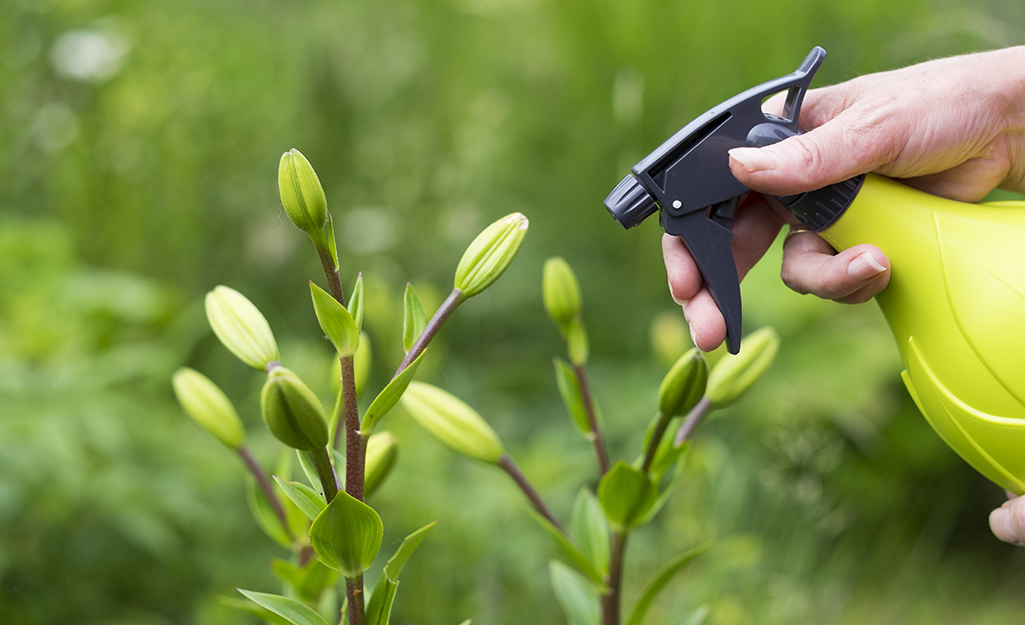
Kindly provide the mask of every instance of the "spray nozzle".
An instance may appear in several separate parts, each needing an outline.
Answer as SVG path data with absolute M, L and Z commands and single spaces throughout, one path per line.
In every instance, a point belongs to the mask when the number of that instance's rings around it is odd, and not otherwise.
M 739 280 L 730 245 L 733 234 L 730 228 L 742 195 L 750 190 L 734 178 L 729 168 L 728 150 L 738 147 L 763 147 L 799 133 L 797 123 L 804 96 L 826 53 L 821 47 L 814 47 L 795 72 L 752 88 L 711 109 L 691 122 L 632 168 L 632 174 L 623 179 L 605 200 L 606 208 L 623 227 L 631 228 L 658 211 L 666 233 L 681 237 L 698 266 L 705 284 L 726 321 L 728 350 L 732 353 L 739 352 L 741 332 L 741 306 Z M 788 93 L 780 116 L 763 113 L 761 104 L 767 98 L 781 92 Z

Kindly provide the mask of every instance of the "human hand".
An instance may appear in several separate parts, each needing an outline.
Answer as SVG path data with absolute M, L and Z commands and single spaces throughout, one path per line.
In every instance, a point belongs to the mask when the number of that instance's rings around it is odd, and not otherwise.
M 835 86 L 808 91 L 799 118 L 803 134 L 763 148 L 738 148 L 730 151 L 730 167 L 735 177 L 749 188 L 770 195 L 788 195 L 816 189 L 870 171 L 901 179 L 905 184 L 935 195 L 975 203 L 996 187 L 1025 192 L 1025 46 L 933 61 L 889 72 L 864 76 Z M 865 302 L 884 288 L 889 281 L 889 261 L 881 251 L 870 245 L 855 246 L 838 254 L 816 234 L 798 231 L 785 242 L 782 279 L 793 290 L 850 303 Z M 678 237 L 664 237 L 663 250 L 672 297 L 682 305 L 696 345 L 707 352 L 725 339 L 725 322 L 701 281 L 697 268 Z M 760 259 L 783 225 L 799 223 L 773 200 L 751 193 L 738 211 L 732 244 L 740 278 Z M 780 112 L 782 97 L 768 100 L 766 111 Z
M 1018 546 L 1025 546 L 1025 497 L 1018 497 L 1008 492 L 1009 499 L 999 508 L 992 511 L 989 518 L 990 527 L 995 536 L 1002 541 Z

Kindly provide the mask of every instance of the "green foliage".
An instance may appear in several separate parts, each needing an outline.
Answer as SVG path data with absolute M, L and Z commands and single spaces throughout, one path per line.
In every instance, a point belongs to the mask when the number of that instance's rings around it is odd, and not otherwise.
M 314 610 L 297 600 L 282 596 L 239 589 L 240 593 L 259 605 L 280 616 L 293 625 L 328 625 L 327 621 Z
M 342 491 L 338 493 L 310 526 L 310 537 L 312 545 L 321 561 L 327 566 L 341 572 L 345 577 L 354 578 L 363 573 L 373 562 L 381 546 L 383 538 L 383 524 L 378 513 L 365 504 Z
M 360 333 L 359 326 L 348 310 L 344 307 L 328 293 L 311 281 L 310 286 L 314 309 L 321 328 L 334 346 L 340 357 L 350 357 L 355 354 L 359 346 Z
M 647 476 L 637 469 L 621 461 L 617 462 L 601 480 L 598 489 L 598 498 L 606 516 L 614 529 L 620 532 L 628 531 L 642 521 L 658 500 L 658 492 Z
M 312 488 L 303 483 L 286 481 L 276 475 L 275 480 L 287 496 L 303 513 L 310 521 L 316 519 L 326 506 L 323 496 Z
M 364 437 L 370 436 L 381 419 L 390 412 L 399 401 L 412 381 L 417 369 L 427 352 L 426 349 L 403 370 L 391 380 L 371 403 L 362 420 L 361 432 Z
M 672 559 L 660 568 L 644 587 L 627 620 L 625 625 L 642 625 L 645 621 L 645 616 L 653 601 L 675 575 L 695 558 L 709 549 L 710 543 L 695 548 Z
M 411 284 L 407 283 L 404 295 L 403 338 L 403 343 L 404 351 L 408 353 L 413 347 L 415 342 L 424 330 L 427 321 L 423 307 Z
M 387 562 L 374 589 L 367 607 L 367 622 L 372 625 L 387 625 L 389 621 L 393 604 L 399 583 L 399 576 L 403 568 L 410 557 L 430 531 L 436 526 L 437 522 L 433 522 L 406 537 L 394 554 Z
M 592 585 L 580 575 L 560 562 L 553 559 L 549 564 L 549 575 L 554 592 L 565 614 L 569 625 L 598 625 L 600 617 L 598 597 Z

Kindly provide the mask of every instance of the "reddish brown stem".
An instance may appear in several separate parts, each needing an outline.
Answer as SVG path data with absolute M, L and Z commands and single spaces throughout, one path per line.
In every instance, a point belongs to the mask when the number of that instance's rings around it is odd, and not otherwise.
M 564 529 L 551 512 L 538 493 L 510 456 L 504 453 L 498 461 L 498 466 L 506 471 L 527 497 L 534 508 L 562 533 L 566 533 Z
M 591 439 L 595 452 L 599 470 L 599 479 L 609 470 L 609 461 L 602 431 L 597 419 L 593 398 L 590 389 L 586 371 L 583 365 L 573 365 L 579 382 L 585 410 L 591 434 Z
M 283 528 L 290 540 L 294 542 L 296 538 L 293 534 L 286 517 L 285 512 L 280 500 L 274 490 L 267 475 L 253 455 L 251 451 L 245 444 L 236 449 L 249 471 L 253 476 L 269 501 Z
M 674 440 L 674 446 L 679 447 L 689 440 L 711 410 L 713 405 L 707 396 L 702 398 L 686 417 L 678 430 Z
M 623 566 L 627 537 L 626 533 L 613 532 L 612 537 L 611 555 L 607 591 L 601 596 L 602 619 L 602 625 L 620 625 L 620 603 Z
M 396 377 L 412 363 L 423 351 L 437 334 L 449 316 L 466 298 L 462 291 L 454 288 L 449 295 L 426 325 L 423 331 L 396 370 L 392 379 Z

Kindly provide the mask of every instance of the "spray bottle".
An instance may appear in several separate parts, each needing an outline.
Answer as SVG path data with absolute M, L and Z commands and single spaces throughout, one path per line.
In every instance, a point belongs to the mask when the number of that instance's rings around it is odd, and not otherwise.
M 895 337 L 904 369 L 901 376 L 916 405 L 940 437 L 976 470 L 1000 486 L 1019 495 L 1025 493 L 1025 202 L 963 203 L 936 197 L 870 172 L 808 193 L 776 198 L 809 229 L 816 232 L 839 251 L 860 243 L 873 243 L 890 258 L 892 270 L 889 285 L 875 297 Z M 627 229 L 657 212 L 665 232 L 680 237 L 694 258 L 706 286 L 726 321 L 728 350 L 733 354 L 740 350 L 741 308 L 739 281 L 730 247 L 731 225 L 742 195 L 750 190 L 735 179 L 728 166 L 728 150 L 737 147 L 762 147 L 797 134 L 800 108 L 812 78 L 826 54 L 816 46 L 795 72 L 745 91 L 702 114 L 641 161 L 604 201 L 608 211 Z M 760 106 L 766 97 L 786 91 L 787 97 L 781 116 L 764 114 Z

